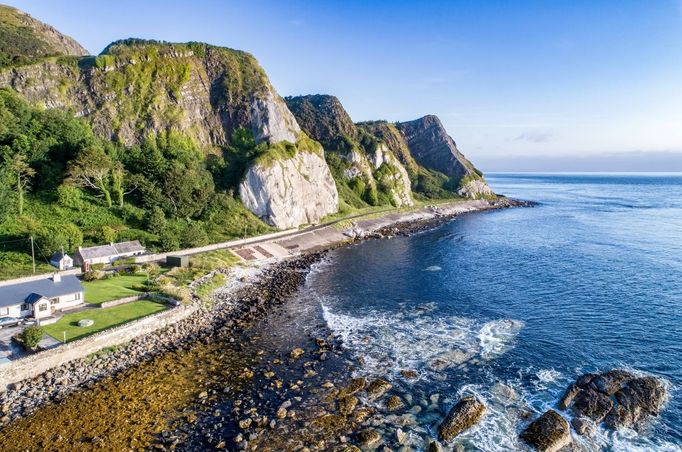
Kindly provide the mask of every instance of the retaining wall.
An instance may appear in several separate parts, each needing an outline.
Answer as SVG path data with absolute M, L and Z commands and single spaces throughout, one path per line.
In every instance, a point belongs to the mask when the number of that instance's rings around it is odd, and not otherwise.
M 194 304 L 189 306 L 181 306 L 142 318 L 108 330 L 68 343 L 64 345 L 0 365 L 0 391 L 4 391 L 9 384 L 15 383 L 29 378 L 33 378 L 50 369 L 76 359 L 83 358 L 104 348 L 124 343 L 138 337 L 173 324 L 191 315 L 198 309 L 198 305 Z
M 107 308 L 137 301 L 150 297 L 148 293 L 137 295 L 104 302 L 100 303 L 100 308 Z
M 223 249 L 247 245 L 253 243 L 283 237 L 298 232 L 297 228 L 273 233 L 225 242 L 171 252 L 145 255 L 135 256 L 135 263 L 143 263 L 164 260 L 168 255 L 177 256 L 191 255 Z

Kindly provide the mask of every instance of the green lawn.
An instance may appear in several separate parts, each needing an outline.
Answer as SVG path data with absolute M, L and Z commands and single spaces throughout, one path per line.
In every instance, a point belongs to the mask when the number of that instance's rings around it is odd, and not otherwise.
M 143 284 L 147 279 L 147 275 L 125 275 L 111 278 L 87 282 L 83 282 L 85 302 L 91 304 L 100 304 L 103 302 L 141 294 L 141 292 L 133 289 L 133 285 Z
M 137 319 L 166 309 L 166 305 L 152 301 L 143 300 L 108 308 L 96 308 L 65 315 L 57 322 L 43 327 L 46 333 L 59 341 L 63 340 L 65 330 L 67 342 Z M 78 327 L 78 321 L 84 319 L 90 319 L 94 321 L 93 325 L 89 327 Z

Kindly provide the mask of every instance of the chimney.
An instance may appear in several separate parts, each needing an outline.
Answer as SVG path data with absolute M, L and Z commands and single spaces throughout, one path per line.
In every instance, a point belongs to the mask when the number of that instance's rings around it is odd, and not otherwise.
M 59 272 L 55 272 L 52 278 L 54 283 L 62 282 L 61 281 L 61 274 Z

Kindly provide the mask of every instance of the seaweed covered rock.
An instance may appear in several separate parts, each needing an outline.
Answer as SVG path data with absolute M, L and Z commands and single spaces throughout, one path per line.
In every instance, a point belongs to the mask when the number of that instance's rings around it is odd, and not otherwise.
M 469 396 L 460 400 L 450 411 L 438 428 L 439 438 L 443 441 L 449 441 L 461 433 L 467 430 L 476 424 L 484 414 L 486 410 L 485 405 L 475 397 Z

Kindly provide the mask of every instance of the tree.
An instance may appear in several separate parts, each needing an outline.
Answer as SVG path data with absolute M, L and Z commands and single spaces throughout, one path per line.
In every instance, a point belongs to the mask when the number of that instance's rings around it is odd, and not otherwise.
M 166 226 L 166 220 L 165 215 L 162 209 L 158 206 L 154 206 L 148 213 L 146 218 L 146 222 L 147 230 L 152 233 L 156 234 L 160 234 Z
M 17 206 L 18 214 L 23 215 L 24 199 L 26 193 L 30 187 L 32 177 L 36 174 L 35 170 L 27 163 L 23 154 L 16 153 L 9 164 L 15 178 L 17 198 Z
M 128 173 L 124 170 L 123 166 L 120 162 L 116 162 L 113 166 L 111 172 L 112 189 L 114 193 L 118 207 L 123 207 L 124 201 L 124 196 L 131 193 L 137 189 L 137 178 L 127 178 Z
M 110 182 L 112 169 L 114 169 L 114 164 L 109 156 L 99 148 L 95 147 L 88 147 L 69 163 L 68 172 L 68 180 L 75 186 L 93 189 L 98 193 L 98 196 L 103 197 L 108 207 L 112 207 L 112 200 L 110 190 Z
M 3 164 L 0 168 L 0 224 L 10 215 L 12 203 L 13 196 L 11 171 Z
M 20 334 L 20 338 L 24 345 L 27 349 L 32 350 L 36 348 L 42 339 L 44 331 L 40 326 L 32 325 L 25 328 Z
M 166 175 L 166 179 L 164 183 L 164 192 L 169 202 L 168 211 L 178 217 L 183 218 L 191 218 L 200 215 L 213 195 L 215 190 L 213 180 L 211 174 L 205 169 L 198 165 L 190 166 L 186 166 L 178 162 L 174 162 L 172 168 Z

